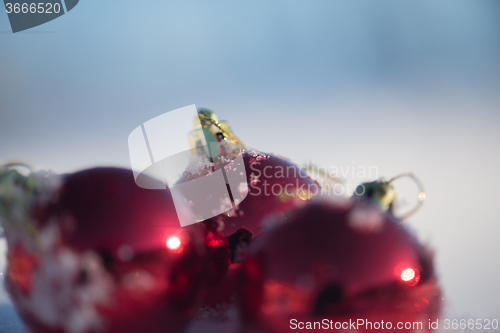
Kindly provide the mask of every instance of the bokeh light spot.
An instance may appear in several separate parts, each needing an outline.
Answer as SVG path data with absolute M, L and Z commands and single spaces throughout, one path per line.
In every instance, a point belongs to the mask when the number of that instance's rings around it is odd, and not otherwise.
M 172 236 L 168 238 L 166 242 L 167 247 L 172 250 L 177 250 L 180 248 L 181 244 L 181 243 L 180 239 L 176 236 Z
M 401 274 L 401 279 L 406 282 L 411 281 L 415 276 L 415 272 L 412 268 L 408 268 L 404 270 L 403 271 Z

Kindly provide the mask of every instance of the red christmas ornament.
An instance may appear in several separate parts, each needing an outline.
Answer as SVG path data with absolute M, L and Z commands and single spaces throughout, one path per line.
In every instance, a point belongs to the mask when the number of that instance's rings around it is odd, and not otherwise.
M 228 238 L 231 249 L 231 261 L 240 263 L 252 238 L 260 233 L 265 227 L 266 218 L 276 215 L 283 217 L 290 211 L 302 205 L 319 192 L 319 186 L 302 170 L 294 164 L 280 157 L 259 152 L 252 149 L 248 152 L 244 152 L 243 156 L 246 178 L 241 179 L 245 189 L 238 193 L 233 193 L 234 208 L 212 219 L 224 223 L 224 231 Z
M 231 251 L 231 260 L 239 263 L 244 255 L 245 249 L 252 237 L 260 233 L 265 226 L 265 218 L 274 215 L 284 216 L 289 211 L 302 205 L 319 192 L 319 186 L 302 170 L 294 164 L 280 157 L 259 152 L 252 149 L 242 154 L 245 173 L 241 172 L 240 159 L 235 159 L 228 163 L 226 159 L 219 158 L 213 165 L 197 164 L 195 171 L 185 173 L 178 183 L 182 183 L 200 177 L 210 177 L 210 173 L 223 167 L 233 183 L 239 184 L 238 191 L 231 191 L 231 186 L 227 184 L 228 191 L 231 195 L 232 202 L 222 204 L 229 209 L 224 213 L 210 219 L 212 224 L 216 222 L 223 225 L 223 233 L 227 235 Z M 223 261 L 212 256 L 211 260 Z M 225 256 L 225 250 L 219 250 Z M 195 205 L 192 209 L 196 209 Z
M 288 332 L 297 329 L 353 329 L 366 332 L 399 327 L 411 331 L 421 328 L 428 330 L 429 319 L 434 320 L 439 316 L 441 307 L 441 295 L 433 270 L 432 257 L 405 228 L 401 227 L 398 221 L 383 213 L 377 208 L 364 202 L 355 203 L 348 201 L 344 203 L 318 202 L 312 203 L 294 212 L 292 217 L 262 234 L 252 244 L 243 265 L 244 279 L 240 290 L 245 326 L 259 332 Z M 413 322 L 421 323 L 422 327 L 416 327 Z
M 36 332 L 60 332 L 77 333 L 100 332 L 181 332 L 187 325 L 197 309 L 206 283 L 207 262 L 203 244 L 203 236 L 198 229 L 188 229 L 180 227 L 169 190 L 147 190 L 136 186 L 131 170 L 112 168 L 97 168 L 63 176 L 60 183 L 51 194 L 43 190 L 34 199 L 33 220 L 26 218 L 26 226 L 33 225 L 35 230 L 26 227 L 22 233 L 15 223 L 5 226 L 9 248 L 7 277 L 6 281 L 11 297 L 26 325 Z
M 271 215 L 283 215 L 290 210 L 302 205 L 320 191 L 319 186 L 301 169 L 290 161 L 278 156 L 259 152 L 253 149 L 243 154 L 248 187 L 248 194 L 243 200 L 233 193 L 234 198 L 237 203 L 236 208 L 218 217 L 224 222 L 226 235 L 232 235 L 241 228 L 245 228 L 254 236 L 261 232 L 265 218 Z
M 208 308 L 212 310 L 228 302 L 228 297 L 222 297 L 226 302 L 221 301 L 220 290 L 225 285 L 232 285 L 225 276 L 229 266 L 229 259 L 233 262 L 240 262 L 244 256 L 252 237 L 260 233 L 265 226 L 261 223 L 268 217 L 274 215 L 285 216 L 288 212 L 306 203 L 311 197 L 319 192 L 319 188 L 313 180 L 299 167 L 283 158 L 258 152 L 254 149 L 243 153 L 243 161 L 245 169 L 245 173 L 241 175 L 240 192 L 232 192 L 233 208 L 222 214 L 199 224 L 204 224 L 206 229 L 205 233 L 210 255 L 210 267 L 209 280 L 211 285 L 206 300 Z M 228 173 L 239 171 L 236 165 L 232 165 L 237 161 L 226 163 L 219 159 L 215 164 L 215 168 L 225 167 Z M 214 170 L 208 166 L 194 175 L 187 174 L 180 182 L 208 174 Z M 219 230 L 222 224 L 224 230 Z M 218 241 L 209 241 L 210 238 Z M 233 277 L 228 277 L 231 281 Z

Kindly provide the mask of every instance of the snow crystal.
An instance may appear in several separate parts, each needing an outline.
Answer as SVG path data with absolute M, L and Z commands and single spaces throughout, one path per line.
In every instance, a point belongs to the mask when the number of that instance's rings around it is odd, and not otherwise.
M 189 163 L 184 173 L 186 177 L 188 177 L 192 175 L 201 175 L 207 173 L 211 174 L 210 173 L 212 172 L 212 168 L 215 164 L 209 160 L 205 155 L 201 155 L 203 156 L 191 156 L 190 159 Z
M 270 159 L 270 156 L 266 154 L 256 150 L 252 148 L 249 148 L 248 153 L 252 158 L 249 161 L 250 164 L 255 164 L 261 161 Z

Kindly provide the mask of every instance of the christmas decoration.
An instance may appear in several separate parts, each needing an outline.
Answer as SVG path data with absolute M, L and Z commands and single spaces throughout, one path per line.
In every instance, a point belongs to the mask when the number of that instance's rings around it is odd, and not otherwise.
M 356 322 L 358 331 L 374 331 L 373 322 L 380 330 L 380 321 L 395 328 L 398 322 L 421 322 L 424 330 L 428 330 L 428 322 L 437 318 L 440 312 L 441 293 L 436 283 L 431 254 L 406 230 L 400 227 L 399 221 L 365 201 L 346 200 L 329 202 L 321 201 L 312 203 L 295 211 L 286 221 L 277 221 L 275 226 L 253 241 L 243 265 L 244 279 L 240 290 L 242 299 L 240 303 L 244 316 L 244 326 L 253 332 L 288 332 L 299 327 L 312 329 L 315 322 L 334 330 L 335 323 Z
M 202 235 L 195 229 L 180 229 L 169 190 L 159 191 L 144 190 L 135 185 L 131 170 L 111 168 L 97 168 L 62 176 L 30 174 L 26 177 L 11 167 L 5 167 L 2 173 L 1 213 L 9 248 L 6 283 L 12 299 L 28 327 L 37 332 L 68 332 L 73 333 L 96 332 L 181 332 L 187 325 L 197 309 L 204 289 L 207 266 Z
M 410 331 L 427 330 L 429 321 L 438 319 L 441 309 L 441 294 L 433 268 L 432 254 L 400 223 L 420 208 L 425 196 L 421 183 L 413 174 L 403 174 L 388 181 L 382 180 L 360 184 L 351 198 L 321 199 L 321 186 L 305 172 L 314 172 L 331 182 L 342 183 L 341 179 L 329 176 L 314 166 L 299 167 L 283 157 L 246 148 L 226 121 L 220 121 L 212 111 L 200 108 L 194 128 L 186 135 L 192 147 L 173 177 L 175 185 L 218 174 L 223 193 L 227 187 L 227 196 L 212 195 L 212 186 L 205 192 L 195 189 L 192 201 L 183 190 L 178 190 L 187 215 L 198 223 L 181 226 L 170 190 L 146 190 L 136 184 L 131 170 L 115 168 L 97 168 L 64 175 L 32 171 L 24 165 L 11 164 L 0 167 L 0 217 L 8 243 L 8 268 L 5 280 L 11 297 L 26 325 L 34 332 L 49 333 L 182 332 L 188 327 L 190 333 L 223 327 L 230 331 L 277 333 L 298 329 L 309 331 L 316 329 L 353 329 L 363 332 L 394 328 Z M 411 177 L 419 188 L 418 205 L 399 218 L 395 211 L 396 199 L 393 182 L 403 177 Z M 398 323 L 422 323 L 416 327 L 398 327 Z

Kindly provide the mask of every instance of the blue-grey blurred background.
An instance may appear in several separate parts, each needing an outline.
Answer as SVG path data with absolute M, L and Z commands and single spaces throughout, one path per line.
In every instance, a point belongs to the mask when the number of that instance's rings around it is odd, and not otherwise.
M 436 252 L 436 263 L 444 293 L 448 318 L 500 318 L 500 0 L 433 0 L 265 1 L 112 1 L 82 0 L 72 11 L 58 19 L 25 32 L 12 34 L 6 12 L 0 11 L 0 163 L 15 159 L 27 160 L 37 167 L 66 172 L 97 165 L 129 166 L 127 139 L 130 132 L 141 123 L 165 112 L 191 104 L 212 109 L 221 117 L 230 121 L 236 134 L 250 147 L 283 155 L 298 163 L 314 160 L 316 164 L 330 166 L 376 166 L 380 175 L 388 178 L 411 170 L 423 181 L 427 194 L 425 206 L 407 222 Z M 8 298 L 2 287 L 0 294 L 0 318 L 12 318 L 1 322 L 0 332 L 15 329 Z M 0 241 L 0 269 L 5 270 L 5 244 Z M 355 183 L 365 180 L 348 176 Z

